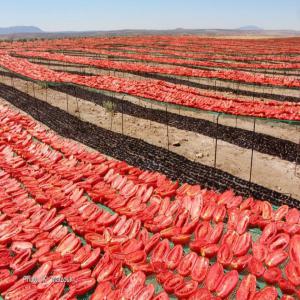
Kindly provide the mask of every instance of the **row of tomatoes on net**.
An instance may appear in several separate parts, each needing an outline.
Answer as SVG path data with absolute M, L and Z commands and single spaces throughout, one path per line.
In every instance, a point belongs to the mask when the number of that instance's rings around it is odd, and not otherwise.
M 251 73 L 251 71 L 229 70 L 225 69 L 221 70 L 203 70 L 175 65 L 170 66 L 156 65 L 156 66 L 141 62 L 123 62 L 105 59 L 94 59 L 85 57 L 65 55 L 64 54 L 56 53 L 32 51 L 18 51 L 15 53 L 23 57 L 40 58 L 51 60 L 86 65 L 107 69 L 125 71 L 145 73 L 161 74 L 177 76 L 194 77 L 218 79 L 222 79 L 255 84 L 280 86 L 293 87 L 300 87 L 300 80 L 289 76 L 272 76 L 263 74 Z M 298 68 L 299 64 L 292 66 Z M 176 60 L 169 62 L 176 63 Z M 135 56 L 136 60 L 140 56 Z M 166 62 L 165 59 L 162 61 Z
M 163 299 L 168 297 L 165 292 L 181 298 L 193 297 L 206 299 L 223 298 L 236 293 L 238 299 L 263 298 L 276 299 L 278 286 L 285 294 L 297 295 L 300 275 L 299 268 L 299 210 L 283 206 L 275 211 L 267 201 L 256 201 L 251 198 L 244 200 L 230 191 L 221 194 L 185 184 L 180 186 L 159 173 L 145 172 L 121 162 L 107 160 L 97 153 L 91 153 L 36 126 L 35 122 L 5 109 L 2 115 L 2 123 L 0 155 L 1 179 L 1 232 L 0 236 L 2 269 L 1 284 L 3 295 L 10 300 L 18 296 L 27 297 L 60 297 L 66 285 L 71 289 L 65 298 L 85 293 L 99 283 L 93 295 L 101 299 L 103 293 L 112 298 L 121 296 L 126 298 L 153 299 L 155 286 L 145 283 L 146 275 L 154 275 L 165 291 L 158 296 Z M 34 271 L 32 278 L 50 278 L 44 282 L 27 282 L 22 276 Z M 249 231 L 251 227 L 264 229 L 256 242 Z M 255 289 L 257 279 L 266 281 L 270 285 L 259 292 Z M 104 204 L 118 213 L 110 213 L 97 206 L 96 201 Z M 56 282 L 51 276 L 70 279 L 70 282 Z M 103 282 L 109 282 L 110 289 L 103 291 Z M 88 244 L 84 246 L 79 236 L 84 236 Z M 125 276 L 125 267 L 131 270 L 132 275 Z M 240 283 L 239 272 L 247 273 Z M 69 233 L 66 224 L 77 234 Z
M 241 115 L 270 118 L 289 120 L 300 120 L 300 112 L 299 105 L 295 103 L 272 101 L 264 101 L 249 99 L 239 99 L 213 95 L 208 92 L 204 93 L 200 92 L 195 89 L 152 79 L 136 80 L 105 75 L 91 76 L 86 76 L 62 72 L 58 72 L 42 66 L 31 63 L 27 59 L 16 58 L 9 55 L 0 55 L 0 65 L 16 73 L 30 78 L 34 80 L 41 81 L 63 83 L 70 83 L 102 90 L 107 90 L 119 93 L 123 93 L 139 97 L 151 99 L 157 101 L 180 105 L 206 110 L 227 113 L 237 115 Z M 64 61 L 67 56 L 55 54 L 47 54 L 45 57 L 49 55 L 60 56 L 59 60 Z M 85 58 L 72 57 L 71 60 L 67 59 L 68 62 L 75 60 L 89 60 Z

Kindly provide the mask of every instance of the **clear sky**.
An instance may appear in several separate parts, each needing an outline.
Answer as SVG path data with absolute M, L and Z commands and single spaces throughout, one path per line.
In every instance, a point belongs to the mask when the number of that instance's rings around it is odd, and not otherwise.
M 47 31 L 80 30 L 100 30 L 127 29 L 169 29 L 181 27 L 186 28 L 235 28 L 246 25 L 255 25 L 268 29 L 293 29 L 300 30 L 300 0 L 182 0 L 0 0 L 0 27 L 5 27 L 17 25 L 35 25 Z

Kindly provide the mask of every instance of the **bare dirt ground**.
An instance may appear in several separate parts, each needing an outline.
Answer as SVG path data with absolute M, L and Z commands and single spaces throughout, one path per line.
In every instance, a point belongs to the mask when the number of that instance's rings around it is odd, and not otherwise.
M 193 132 L 182 130 L 155 122 L 127 115 L 123 115 L 123 119 L 121 113 L 113 113 L 108 109 L 87 101 L 82 100 L 53 90 L 48 88 L 44 88 L 36 84 L 30 83 L 20 79 L 11 79 L 7 77 L 0 77 L 0 82 L 10 85 L 12 82 L 14 87 L 33 96 L 50 104 L 65 110 L 83 120 L 113 131 L 122 133 L 122 126 L 125 135 L 141 139 L 149 143 L 162 147 L 167 148 L 171 151 L 186 157 L 191 160 L 210 166 L 214 166 L 215 153 L 215 139 Z M 282 193 L 290 193 L 295 198 L 300 199 L 300 176 L 295 176 L 296 164 L 275 157 L 257 152 L 254 152 L 253 161 L 253 166 L 252 181 L 266 187 Z M 251 151 L 223 141 L 218 141 L 216 157 L 216 167 L 248 181 L 250 173 Z M 276 122 L 266 121 L 257 121 L 256 128 L 256 132 L 261 132 L 298 143 L 300 135 L 299 127 L 289 125 Z M 219 123 L 231 126 L 236 126 L 250 130 L 254 127 L 252 119 L 246 118 L 227 117 L 219 117 Z M 216 115 L 204 112 L 199 112 L 188 110 L 180 110 L 176 107 L 169 106 L 168 111 L 209 120 L 214 120 Z M 134 97 L 127 96 L 123 99 L 143 106 L 154 108 L 155 104 L 143 101 Z M 156 104 L 157 108 L 162 109 L 161 105 Z M 123 95 L 113 95 L 120 98 Z

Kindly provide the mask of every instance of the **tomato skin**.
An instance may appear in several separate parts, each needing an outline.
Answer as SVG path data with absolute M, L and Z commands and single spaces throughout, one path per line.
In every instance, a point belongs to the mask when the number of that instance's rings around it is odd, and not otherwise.
M 219 249 L 217 255 L 217 261 L 223 265 L 224 266 L 228 266 L 232 261 L 233 257 L 233 253 L 228 245 L 229 244 L 224 243 Z
M 203 257 L 198 257 L 192 269 L 191 274 L 191 278 L 196 281 L 200 283 L 204 280 L 207 274 L 209 267 L 209 261 L 207 258 Z
M 10 252 L 8 249 L 0 249 L 0 259 L 1 257 L 0 264 L 0 268 L 8 267 L 12 261 L 13 258 L 11 257 Z
M 18 277 L 15 275 L 11 275 L 13 276 L 9 276 L 5 278 L 0 279 L 0 291 L 1 293 L 5 291 L 9 288 L 17 281 Z
M 242 212 L 241 212 L 238 218 L 237 226 L 236 229 L 237 233 L 241 235 L 246 232 L 247 229 L 249 225 L 250 219 L 250 215 L 249 211 L 244 211 Z
M 143 288 L 136 294 L 135 295 L 133 299 L 136 300 L 142 299 L 143 300 L 150 300 L 152 299 L 155 292 L 155 289 L 153 285 L 151 283 Z
M 299 266 L 300 262 L 300 235 L 295 235 L 291 238 L 290 242 L 290 246 L 289 251 L 290 260 L 298 264 Z
M 105 263 L 103 269 L 102 268 L 97 276 L 97 281 L 98 283 L 104 281 L 115 273 L 115 271 L 121 268 L 122 263 L 116 260 L 112 260 Z M 93 277 L 93 274 L 92 275 Z
M 206 221 L 200 221 L 195 230 L 195 239 L 198 240 L 205 240 L 208 234 L 210 233 L 211 229 L 210 223 Z
M 69 233 L 68 235 L 63 238 L 59 244 L 56 249 L 56 252 L 60 252 L 62 256 L 66 255 L 67 254 L 75 253 L 80 247 L 81 246 L 81 242 L 79 238 L 74 235 L 76 234 L 72 233 Z
M 176 288 L 175 287 L 174 293 L 179 299 L 184 298 L 186 298 L 191 295 L 196 291 L 198 286 L 198 282 L 192 280 L 187 282 L 186 282 L 182 285 Z
M 221 241 L 222 244 L 227 243 L 225 244 L 229 244 L 227 245 L 232 249 L 235 244 L 238 237 L 239 236 L 236 231 L 232 230 L 227 230 L 227 231 L 224 235 Z
M 34 258 L 32 260 L 26 261 L 19 265 L 14 269 L 14 275 L 17 275 L 18 277 L 23 276 L 29 272 L 29 271 L 33 269 L 37 262 L 37 260 L 38 259 Z
M 299 265 L 296 264 L 290 261 L 287 265 L 285 269 L 285 272 L 288 280 L 294 284 L 296 286 L 300 285 L 300 269 Z
M 239 279 L 239 275 L 236 269 L 225 274 L 219 284 L 216 289 L 216 293 L 218 297 L 224 298 L 228 297 L 237 285 Z
M 262 276 L 265 271 L 265 268 L 262 262 L 253 257 L 252 258 L 248 264 L 248 269 L 250 273 L 254 275 L 258 278 Z
M 288 295 L 283 295 L 281 299 L 282 300 L 294 300 L 296 299 L 292 296 Z
M 86 268 L 90 268 L 94 266 L 97 262 L 99 259 L 101 253 L 101 249 L 100 248 L 96 248 L 89 254 L 83 262 L 81 262 L 81 267 L 82 269 Z
M 146 252 L 144 250 L 140 250 L 133 252 L 126 255 L 125 256 L 125 262 L 127 265 L 136 264 L 141 264 L 146 262 L 147 256 Z
M 217 254 L 219 250 L 220 246 L 217 244 L 208 244 L 203 246 L 202 246 L 200 251 L 202 256 L 204 256 L 210 258 L 215 257 Z
M 223 222 L 219 222 L 214 228 L 210 230 L 209 237 L 208 239 L 209 243 L 214 244 L 218 243 L 223 233 L 224 225 L 224 223 Z
M 179 244 L 184 245 L 188 243 L 190 239 L 191 235 L 189 234 L 178 234 L 171 237 L 172 242 L 174 242 L 174 244 Z
M 146 275 L 150 275 L 155 273 L 154 267 L 150 264 L 149 263 L 145 263 L 141 264 L 140 263 L 136 264 L 131 264 L 130 267 L 133 272 L 141 271 L 145 273 Z
M 95 278 L 81 278 L 80 281 L 76 281 L 74 284 L 73 281 L 70 285 L 70 286 L 75 288 L 74 294 L 78 296 L 84 295 L 86 293 L 90 290 L 96 285 L 96 281 Z
M 167 293 L 166 292 L 162 292 L 160 293 L 151 300 L 169 300 L 169 297 Z
M 46 278 L 50 271 L 51 271 L 52 267 L 52 262 L 50 261 L 48 262 L 46 262 L 41 265 L 38 270 L 36 270 L 32 276 L 33 278 L 39 282 L 45 278 Z
M 216 290 L 220 283 L 223 279 L 224 273 L 223 266 L 217 262 L 209 268 L 205 281 L 205 286 L 206 286 L 208 290 L 212 292 Z
M 267 286 L 260 291 L 256 293 L 255 292 L 254 299 L 261 300 L 266 300 L 264 299 L 272 300 L 276 300 L 277 298 L 277 291 L 275 287 L 273 287 Z
M 38 293 L 36 289 L 29 283 L 27 283 L 15 289 L 6 293 L 5 295 L 5 299 L 11 300 L 14 299 L 29 299 L 37 295 Z M 45 294 L 44 292 L 43 295 Z
M 168 279 L 171 277 L 172 277 L 173 273 L 171 271 L 163 270 L 164 271 L 159 271 L 161 272 L 157 273 L 156 278 L 158 282 L 158 283 L 162 284 Z
M 193 267 L 198 257 L 198 256 L 195 252 L 191 252 L 189 253 L 183 257 L 177 269 L 178 273 L 183 276 L 188 276 L 192 270 Z
M 213 300 L 213 296 L 208 289 L 204 288 L 199 288 L 201 289 L 197 289 L 193 294 L 189 296 L 188 300 Z
M 166 257 L 165 261 L 168 268 L 168 269 L 173 270 L 178 266 L 183 256 L 183 247 L 180 245 L 175 245 L 171 250 Z
M 33 244 L 29 242 L 25 241 L 16 241 L 12 242 L 10 249 L 14 252 L 16 253 L 20 253 L 27 249 L 31 250 L 33 246 Z
M 271 284 L 276 284 L 281 279 L 282 275 L 281 270 L 277 267 L 271 267 L 266 270 L 263 275 L 263 279 L 264 279 L 266 283 Z
M 101 284 L 98 284 L 95 290 L 90 299 L 93 300 L 101 300 L 105 299 L 105 298 L 112 290 L 111 284 L 109 282 L 105 281 L 106 282 L 101 282 Z
M 89 269 L 82 269 L 77 271 L 71 272 L 66 274 L 65 277 L 68 278 L 73 281 L 77 281 L 82 279 L 91 277 L 91 270 Z
M 184 279 L 181 275 L 177 274 L 171 276 L 164 282 L 163 286 L 165 291 L 169 293 L 173 293 L 177 288 L 181 287 L 184 283 Z
M 269 241 L 276 235 L 277 231 L 277 227 L 275 222 L 272 222 L 265 226 L 265 227 L 262 232 L 261 237 L 260 235 L 259 242 L 262 244 L 268 244 Z
M 290 238 L 289 234 L 283 233 L 279 233 L 268 241 L 268 247 L 269 251 L 284 250 L 286 249 L 289 244 L 290 240 Z
M 267 257 L 268 251 L 267 246 L 258 242 L 254 242 L 256 243 L 252 243 L 252 250 L 254 258 L 262 262 L 264 262 L 266 257 Z
M 161 237 L 164 238 L 172 238 L 172 237 L 181 233 L 181 228 L 176 226 L 172 226 L 174 227 L 171 227 L 164 229 L 161 231 L 160 232 Z
M 227 211 L 226 213 L 226 209 L 225 205 L 220 204 L 222 205 L 217 205 L 217 206 L 214 212 L 213 217 L 214 222 L 218 223 L 219 222 L 223 222 L 225 218 Z
M 139 271 L 135 273 L 133 273 L 131 274 L 126 282 L 121 288 L 121 294 L 125 297 L 130 299 L 143 288 L 146 278 L 145 274 L 143 272 Z
M 234 257 L 231 262 L 230 265 L 231 268 L 236 270 L 238 271 L 242 271 L 248 266 L 249 262 L 252 258 L 253 257 L 249 254 L 246 254 L 246 255 L 238 257 Z
M 236 300 L 252 299 L 252 298 L 256 292 L 256 278 L 254 275 L 250 274 L 249 274 L 243 278 L 239 287 L 237 290 L 236 296 Z
M 278 283 L 279 286 L 283 293 L 290 294 L 294 294 L 296 292 L 296 288 L 290 281 L 283 278 L 281 278 Z
M 150 253 L 153 248 L 156 247 L 156 246 L 159 242 L 161 237 L 159 233 L 154 234 L 150 239 L 149 239 L 145 245 L 145 248 L 144 249 L 147 254 Z
M 81 263 L 86 259 L 88 255 L 90 255 L 91 250 L 91 246 L 88 244 L 87 244 L 84 246 L 79 248 L 74 255 L 73 260 L 74 262 Z
M 288 258 L 288 254 L 285 251 L 281 250 L 277 250 L 275 251 L 269 252 L 265 260 L 266 265 L 269 267 L 274 267 L 282 263 Z
M 235 256 L 241 256 L 246 255 L 249 250 L 251 246 L 252 238 L 250 233 L 249 232 L 245 232 L 237 238 L 233 247 L 233 252 Z
M 182 234 L 192 234 L 194 231 L 196 227 L 199 222 L 199 218 L 197 217 L 195 218 L 188 223 L 182 227 Z

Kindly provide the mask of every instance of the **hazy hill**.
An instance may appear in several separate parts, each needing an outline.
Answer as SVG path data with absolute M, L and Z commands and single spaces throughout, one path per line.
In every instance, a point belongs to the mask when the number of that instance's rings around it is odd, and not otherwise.
M 255 25 L 247 25 L 245 26 L 239 27 L 238 30 L 254 31 L 261 31 L 265 30 Z
M 9 27 L 1 28 L 0 26 L 0 34 L 11 34 L 28 33 L 40 33 L 44 32 L 39 28 L 34 26 L 12 26 L 14 27 Z
M 10 39 L 14 40 L 19 39 L 48 38 L 78 37 L 111 36 L 157 35 L 188 35 L 211 36 L 215 37 L 220 36 L 237 36 L 235 37 L 244 36 L 255 36 L 290 37 L 295 36 L 300 37 L 300 31 L 294 30 L 265 30 L 253 25 L 247 25 L 249 26 L 244 26 L 237 29 L 191 29 L 179 28 L 168 30 L 159 30 L 137 29 L 130 29 L 103 31 L 98 30 L 92 31 L 72 31 L 50 32 L 43 31 L 37 27 L 31 26 L 20 26 L 5 28 L 0 28 L 0 39 Z

